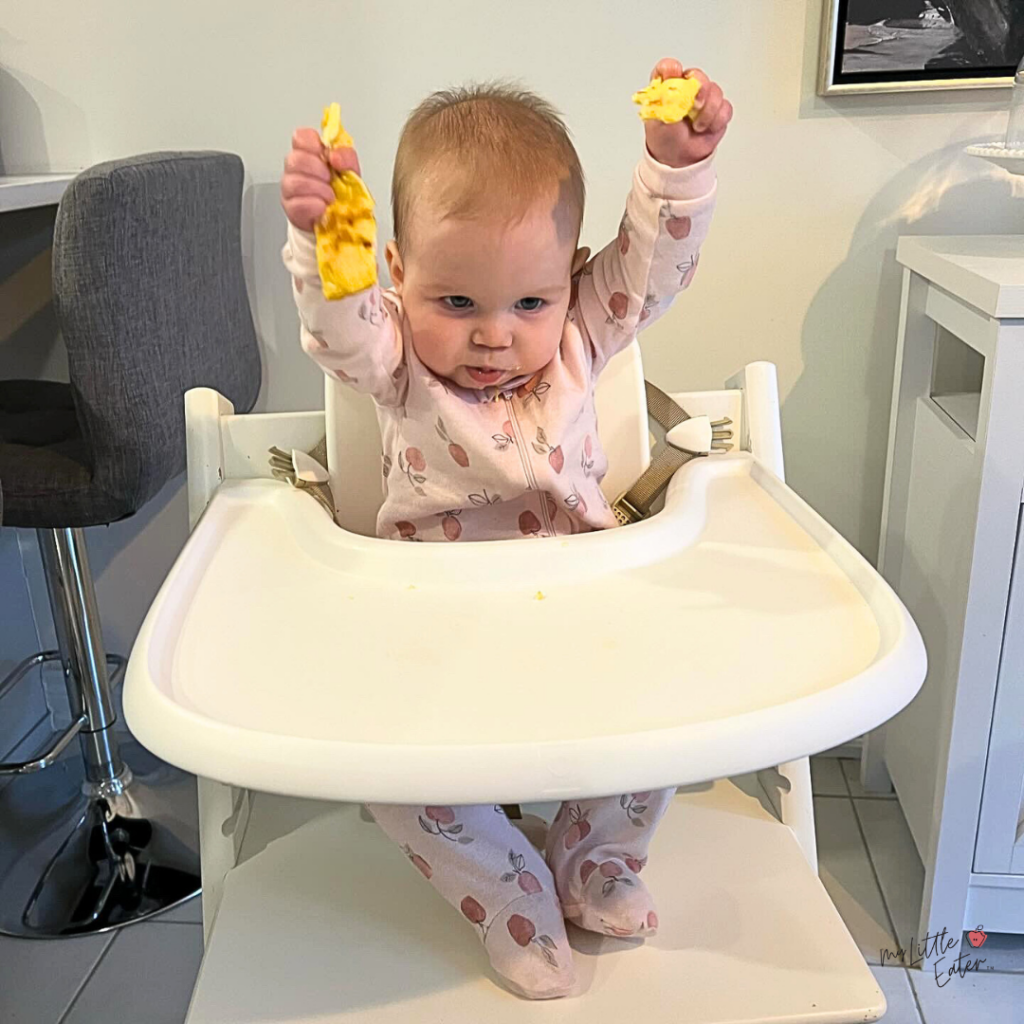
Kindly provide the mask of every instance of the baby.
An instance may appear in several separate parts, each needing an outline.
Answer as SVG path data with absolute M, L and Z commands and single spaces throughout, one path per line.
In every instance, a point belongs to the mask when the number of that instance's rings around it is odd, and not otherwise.
M 382 538 L 445 543 L 568 535 L 613 527 L 616 520 L 599 486 L 608 466 L 599 440 L 594 403 L 595 380 L 609 360 L 666 310 L 694 274 L 713 209 L 717 182 L 711 159 L 731 120 L 732 105 L 705 75 L 666 58 L 651 76 L 700 80 L 693 117 L 673 124 L 645 121 L 646 139 L 616 238 L 593 258 L 578 243 L 584 207 L 584 175 L 566 127 L 552 107 L 536 95 L 501 84 L 435 92 L 410 115 L 399 140 L 392 185 L 394 236 L 385 249 L 392 288 L 373 287 L 333 302 L 322 296 L 313 231 L 332 199 L 331 171 L 360 170 L 354 149 L 326 150 L 313 128 L 296 131 L 282 181 L 282 202 L 290 224 L 283 254 L 301 321 L 301 345 L 326 373 L 375 398 L 382 436 L 384 502 L 376 525 Z M 370 806 L 375 819 L 415 866 L 479 933 L 495 970 L 512 990 L 531 999 L 570 994 L 576 980 L 563 920 L 606 935 L 653 935 L 659 921 L 650 895 L 640 877 L 652 836 L 674 790 L 563 803 L 549 831 L 543 857 L 496 806 Z

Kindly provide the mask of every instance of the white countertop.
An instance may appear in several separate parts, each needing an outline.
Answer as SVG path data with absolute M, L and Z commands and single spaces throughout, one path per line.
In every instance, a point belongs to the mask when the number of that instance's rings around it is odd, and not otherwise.
M 6 175 L 0 175 L 0 213 L 23 209 L 57 204 L 67 186 L 76 176 L 75 171 L 57 174 Z
M 897 250 L 898 262 L 995 318 L 1024 318 L 1024 235 L 990 235 L 986 236 L 906 236 L 899 238 Z

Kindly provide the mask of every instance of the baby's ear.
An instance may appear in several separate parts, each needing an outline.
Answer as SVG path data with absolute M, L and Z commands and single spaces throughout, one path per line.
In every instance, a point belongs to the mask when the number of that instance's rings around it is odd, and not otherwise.
M 385 252 L 385 257 L 392 284 L 396 292 L 400 294 L 404 278 L 404 269 L 401 256 L 398 249 L 396 241 L 392 239 L 387 244 Z
M 575 276 L 582 268 L 586 263 L 589 258 L 591 251 L 589 247 L 582 247 L 577 249 L 572 262 L 571 276 Z

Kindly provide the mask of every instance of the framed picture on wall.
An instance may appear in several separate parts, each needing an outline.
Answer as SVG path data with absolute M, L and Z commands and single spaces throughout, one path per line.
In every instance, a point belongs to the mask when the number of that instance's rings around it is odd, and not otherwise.
M 825 0 L 819 95 L 1008 86 L 1024 53 L 1024 0 Z

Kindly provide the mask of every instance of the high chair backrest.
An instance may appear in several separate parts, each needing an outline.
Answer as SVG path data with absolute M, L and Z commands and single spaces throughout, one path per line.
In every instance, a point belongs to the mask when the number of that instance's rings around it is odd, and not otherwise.
M 325 394 L 326 426 L 330 482 L 338 513 L 338 523 L 348 530 L 369 536 L 375 536 L 377 514 L 382 502 L 382 451 L 378 424 L 373 401 L 332 378 L 327 378 Z M 634 341 L 627 349 L 612 359 L 599 378 L 595 397 L 601 441 L 609 460 L 609 470 L 601 487 L 610 503 L 614 502 L 646 469 L 650 458 L 649 435 L 642 363 L 638 343 Z

